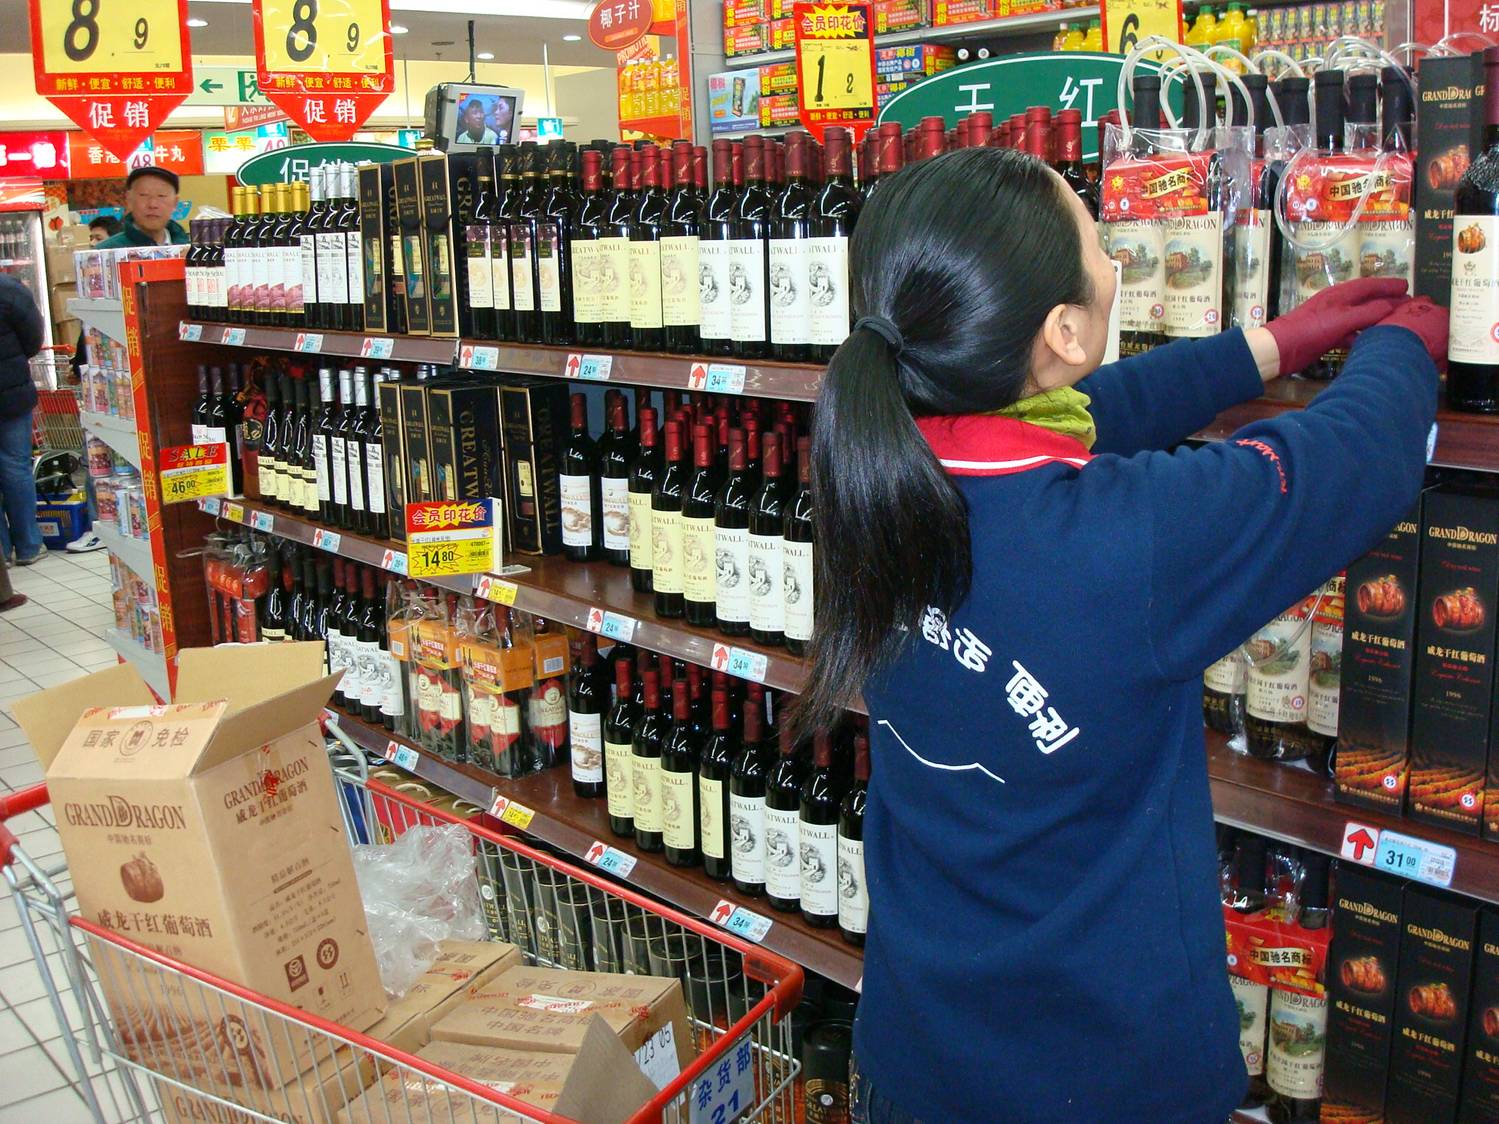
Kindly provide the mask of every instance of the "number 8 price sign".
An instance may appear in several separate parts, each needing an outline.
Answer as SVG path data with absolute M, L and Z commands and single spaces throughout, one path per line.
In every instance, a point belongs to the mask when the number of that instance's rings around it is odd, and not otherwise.
M 35 88 L 107 150 L 124 162 L 193 89 L 186 0 L 29 0 Z
M 388 0 L 253 0 L 257 69 L 260 90 L 317 141 L 348 140 L 393 89 L 393 61 Z
M 852 128 L 856 140 L 876 119 L 873 5 L 868 3 L 798 3 L 794 5 L 800 121 L 820 139 L 828 127 Z

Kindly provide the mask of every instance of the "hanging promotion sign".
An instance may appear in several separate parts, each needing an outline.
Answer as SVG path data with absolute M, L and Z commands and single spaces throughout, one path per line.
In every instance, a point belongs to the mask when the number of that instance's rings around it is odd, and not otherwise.
M 1127 54 L 1133 50 L 1138 42 L 1156 34 L 1174 42 L 1180 42 L 1184 36 L 1182 0 L 1105 0 L 1101 7 L 1102 38 L 1112 53 Z
M 393 59 L 388 0 L 252 0 L 259 90 L 316 141 L 336 141 L 350 139 L 394 89 Z
M 54 104 L 91 137 L 124 161 L 192 91 L 192 68 L 187 27 L 188 0 L 135 0 L 129 5 L 93 0 L 29 0 L 36 91 Z
M 795 3 L 794 20 L 800 122 L 820 140 L 828 127 L 852 128 L 856 140 L 874 123 L 876 114 L 873 5 L 868 3 L 815 3 Z
M 653 21 L 653 6 L 651 0 L 600 0 L 589 14 L 588 29 L 590 41 L 602 49 L 616 52 L 628 49 L 639 43 L 651 29 Z

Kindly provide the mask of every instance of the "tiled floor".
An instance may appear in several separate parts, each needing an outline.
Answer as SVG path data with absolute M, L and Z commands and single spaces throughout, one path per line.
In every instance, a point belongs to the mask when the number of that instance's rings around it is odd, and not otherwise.
M 41 770 L 25 738 L 11 718 L 11 703 L 16 699 L 117 662 L 113 649 L 100 637 L 113 623 L 107 551 L 84 555 L 50 554 L 34 567 L 10 569 L 13 587 L 31 599 L 22 607 L 0 615 L 0 794 L 27 788 L 43 779 Z M 0 1122 L 7 1124 L 80 1124 L 94 1119 L 70 1081 L 73 1070 L 7 886 L 0 884 Z M 44 810 L 10 822 L 27 854 L 45 865 L 59 863 L 61 849 L 48 811 Z M 105 1107 L 107 1121 L 114 1109 Z

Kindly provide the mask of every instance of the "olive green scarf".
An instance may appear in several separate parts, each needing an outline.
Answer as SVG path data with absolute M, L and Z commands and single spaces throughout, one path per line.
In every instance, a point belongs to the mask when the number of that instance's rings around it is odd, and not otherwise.
M 1090 450 L 1096 439 L 1095 423 L 1088 410 L 1091 400 L 1087 395 L 1073 387 L 1063 387 L 1021 399 L 1009 406 L 993 412 L 998 415 L 1014 418 L 1078 440 Z

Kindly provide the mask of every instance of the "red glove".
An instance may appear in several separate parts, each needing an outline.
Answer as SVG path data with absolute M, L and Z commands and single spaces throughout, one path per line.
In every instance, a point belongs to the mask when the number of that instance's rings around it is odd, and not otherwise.
M 1379 326 L 1392 326 L 1404 328 L 1418 336 L 1432 358 L 1439 364 L 1444 364 L 1447 355 L 1449 327 L 1449 310 L 1436 305 L 1427 297 L 1417 297 L 1400 304 L 1387 316 L 1379 322 Z
M 1329 350 L 1348 346 L 1357 332 L 1378 323 L 1407 300 L 1407 282 L 1397 278 L 1364 278 L 1330 286 L 1288 313 L 1269 322 L 1266 327 L 1276 342 L 1280 356 L 1280 373 L 1289 374 L 1308 368 Z

